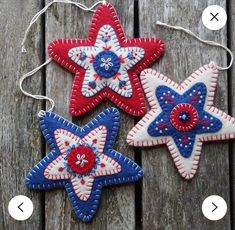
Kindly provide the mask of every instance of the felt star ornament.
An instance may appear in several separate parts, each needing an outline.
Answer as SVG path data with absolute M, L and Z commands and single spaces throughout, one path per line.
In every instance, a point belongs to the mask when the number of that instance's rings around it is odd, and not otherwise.
M 145 114 L 146 110 L 145 102 L 141 86 L 137 75 L 144 69 L 160 57 L 164 50 L 164 43 L 160 40 L 156 38 L 140 38 L 128 39 L 126 38 L 122 27 L 114 8 L 109 2 L 104 5 L 101 3 L 94 14 L 90 28 L 88 39 L 62 39 L 56 40 L 49 44 L 48 49 L 49 54 L 55 61 L 75 74 L 70 101 L 70 113 L 74 116 L 79 116 L 84 114 L 92 109 L 100 103 L 103 99 L 107 98 L 120 108 L 132 115 L 137 116 L 141 116 Z
M 128 134 L 127 141 L 130 145 L 139 146 L 152 146 L 162 144 L 166 144 L 172 156 L 176 167 L 183 178 L 188 179 L 193 178 L 197 170 L 203 142 L 235 138 L 235 119 L 224 112 L 214 107 L 213 102 L 218 75 L 218 69 L 212 64 L 208 64 L 200 68 L 195 72 L 181 84 L 177 84 L 165 76 L 151 69 L 147 69 L 142 72 L 140 78 L 151 109 L 137 124 Z
M 40 120 L 40 127 L 45 138 L 50 146 L 52 151 L 37 164 L 28 174 L 26 180 L 26 185 L 32 189 L 42 189 L 65 188 L 68 194 L 69 199 L 78 218 L 83 221 L 90 221 L 94 216 L 98 207 L 102 188 L 104 186 L 123 183 L 137 180 L 142 177 L 143 173 L 141 168 L 131 160 L 116 151 L 112 148 L 115 142 L 115 138 L 118 130 L 119 122 L 119 112 L 113 108 L 109 108 L 100 114 L 84 127 L 79 127 L 54 113 L 48 112 L 42 112 Z

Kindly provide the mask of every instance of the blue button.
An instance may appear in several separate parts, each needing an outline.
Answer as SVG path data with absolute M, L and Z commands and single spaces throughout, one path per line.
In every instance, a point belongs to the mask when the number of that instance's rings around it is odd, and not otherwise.
M 120 60 L 118 56 L 113 52 L 108 50 L 106 50 L 97 54 L 94 60 L 93 65 L 93 66 L 95 70 L 98 75 L 104 78 L 110 78 L 112 77 L 119 71 L 120 67 Z

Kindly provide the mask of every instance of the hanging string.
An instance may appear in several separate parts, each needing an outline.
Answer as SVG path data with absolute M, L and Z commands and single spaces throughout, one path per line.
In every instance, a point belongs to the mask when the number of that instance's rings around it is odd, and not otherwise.
M 55 105 L 54 101 L 50 98 L 46 96 L 40 95 L 34 95 L 25 91 L 23 88 L 23 82 L 29 77 L 33 75 L 39 71 L 40 69 L 48 64 L 52 61 L 52 58 L 49 59 L 44 63 L 31 71 L 25 74 L 21 77 L 19 81 L 19 85 L 21 92 L 25 95 L 38 100 L 45 100 L 50 101 L 48 102 L 52 105 L 51 106 L 48 110 L 49 112 L 53 111 L 53 110 L 55 106 Z
M 231 58 L 230 59 L 230 64 L 226 67 L 222 67 L 217 65 L 217 69 L 220 70 L 227 70 L 232 66 L 233 62 L 233 54 L 230 49 L 223 45 L 215 42 L 213 41 L 208 40 L 204 40 L 199 37 L 191 31 L 182 27 L 178 26 L 174 26 L 158 21 L 157 20 L 157 25 L 163 26 L 164 27 L 169 28 L 180 31 L 183 31 L 188 34 L 192 36 L 203 43 L 206 44 L 222 48 L 226 50 L 229 54 Z
M 93 10 L 97 5 L 101 4 L 106 5 L 106 1 L 105 0 L 99 1 L 94 4 L 90 7 L 88 7 L 83 4 L 69 0 L 54 0 L 45 5 L 45 7 L 34 15 L 30 22 L 30 23 L 25 32 L 24 35 L 21 45 L 21 49 L 23 53 L 26 53 L 27 51 L 25 47 L 25 42 L 30 29 L 34 23 L 38 20 L 39 17 L 47 11 L 49 7 L 55 3 L 62 3 L 74 5 L 83 10 L 86 11 L 94 12 L 94 10 Z
M 26 30 L 21 44 L 22 52 L 25 53 L 27 52 L 24 45 L 28 35 L 29 31 L 32 26 L 38 19 L 42 14 L 46 12 L 51 5 L 55 3 L 62 3 L 71 4 L 76 6 L 85 11 L 89 11 L 94 12 L 94 8 L 99 4 L 107 5 L 105 0 L 97 2 L 90 7 L 88 7 L 80 3 L 69 0 L 52 0 L 54 1 L 48 3 L 44 8 L 37 13 L 35 14 Z M 40 95 L 36 95 L 26 92 L 23 88 L 23 84 L 26 79 L 32 76 L 36 73 L 42 68 L 48 64 L 52 61 L 52 58 L 49 58 L 49 59 L 39 66 L 27 73 L 22 76 L 19 81 L 19 85 L 21 92 L 25 95 L 38 100 L 45 100 L 49 101 L 51 107 L 47 110 L 50 112 L 54 110 L 55 104 L 54 100 L 46 96 Z M 39 117 L 44 116 L 42 115 L 46 112 L 41 110 L 38 114 Z

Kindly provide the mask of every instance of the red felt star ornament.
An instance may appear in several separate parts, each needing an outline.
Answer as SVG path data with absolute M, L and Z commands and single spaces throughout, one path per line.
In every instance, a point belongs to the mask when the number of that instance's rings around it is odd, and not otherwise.
M 103 99 L 107 98 L 117 106 L 130 114 L 136 116 L 143 116 L 146 112 L 146 107 L 143 92 L 138 77 L 139 74 L 142 70 L 150 65 L 160 57 L 164 50 L 164 42 L 157 38 L 137 38 L 127 39 L 124 32 L 114 7 L 109 3 L 104 4 L 100 4 L 94 14 L 90 28 L 88 39 L 61 39 L 51 42 L 48 47 L 49 55 L 58 63 L 70 71 L 75 74 L 70 101 L 70 113 L 74 116 L 80 116 L 91 110 L 99 104 Z

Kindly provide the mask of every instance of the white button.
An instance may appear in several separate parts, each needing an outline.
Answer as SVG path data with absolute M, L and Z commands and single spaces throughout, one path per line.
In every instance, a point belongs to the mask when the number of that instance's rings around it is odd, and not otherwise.
M 22 221 L 27 219 L 32 215 L 33 211 L 33 204 L 31 200 L 27 197 L 23 195 L 19 195 L 14 197 L 10 200 L 8 207 L 9 214 L 12 215 L 10 216 L 16 220 Z
M 224 199 L 221 197 L 217 195 L 212 195 L 208 197 L 203 201 L 202 208 L 203 215 L 208 219 L 214 221 L 222 219 L 225 215 L 227 211 L 227 205 Z
M 221 7 L 217 5 L 213 5 L 209 6 L 203 11 L 202 16 L 202 21 L 205 27 L 209 29 L 210 30 L 218 30 L 224 27 L 226 23 L 227 19 L 227 15 L 225 10 Z

